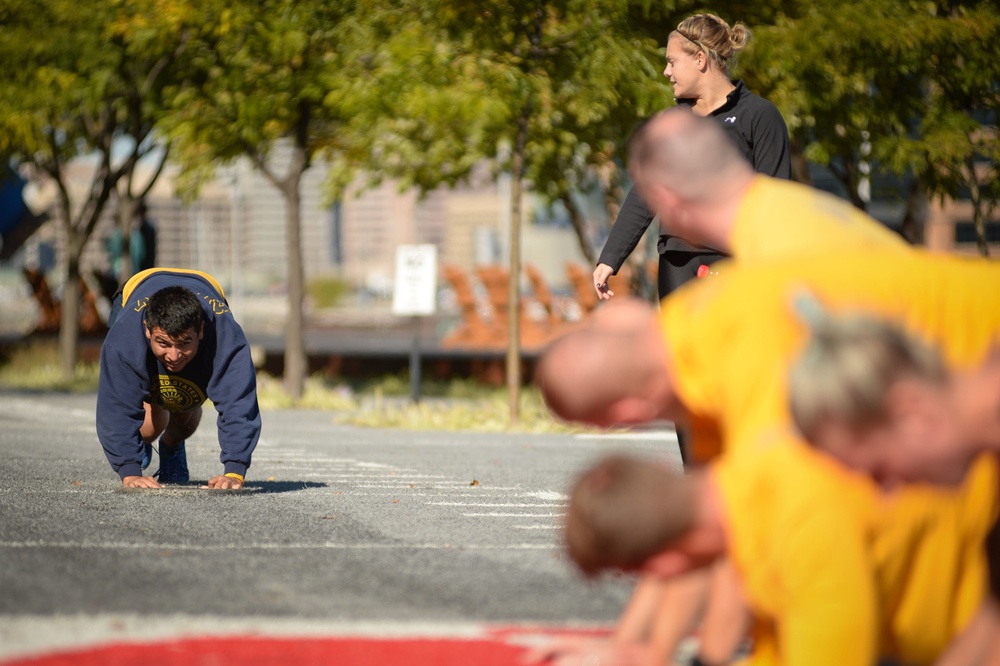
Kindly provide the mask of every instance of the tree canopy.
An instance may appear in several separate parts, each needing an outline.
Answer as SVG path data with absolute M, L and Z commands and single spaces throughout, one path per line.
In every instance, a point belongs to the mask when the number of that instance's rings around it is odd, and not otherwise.
M 704 8 L 692 1 L 608 0 L 345 0 L 96 0 L 83 6 L 68 0 L 0 0 L 5 39 L 0 42 L 0 154 L 58 183 L 60 228 L 67 246 L 66 284 L 74 290 L 82 249 L 109 200 L 143 195 L 130 176 L 142 156 L 169 150 L 191 192 L 219 164 L 246 155 L 282 192 L 288 205 L 289 294 L 294 320 L 301 324 L 301 258 L 298 254 L 298 188 L 302 173 L 319 159 L 330 164 L 329 197 L 336 200 L 361 173 L 363 186 L 388 177 L 425 191 L 458 183 L 484 162 L 512 176 L 514 219 L 522 186 L 567 208 L 586 256 L 592 256 L 597 231 L 576 204 L 576 192 L 593 186 L 603 193 L 611 220 L 624 191 L 623 146 L 637 122 L 673 102 L 662 68 L 666 37 L 681 18 Z M 755 38 L 736 71 L 752 89 L 774 102 L 787 119 L 797 157 L 829 167 L 856 206 L 868 205 L 867 184 L 881 174 L 905 181 L 906 225 L 918 218 L 918 202 L 934 197 L 969 197 L 982 250 L 998 193 L 1000 63 L 994 56 L 1000 36 L 1000 9 L 995 2 L 892 0 L 850 0 L 832 5 L 799 0 L 731 1 L 708 8 L 732 23 L 745 22 Z M 66 163 L 84 157 L 96 165 L 89 189 L 81 196 L 64 185 Z M 272 156 L 279 140 L 292 147 L 292 161 L 278 170 Z M 74 323 L 64 319 L 67 339 L 75 335 Z M 291 355 L 302 360 L 304 353 L 293 343 Z
M 997 113 L 1000 102 L 1000 65 L 993 54 L 1000 34 L 1000 13 L 995 3 L 934 3 L 891 0 L 867 0 L 838 3 L 836 8 L 812 4 L 793 14 L 779 14 L 773 23 L 757 28 L 757 45 L 748 63 L 757 81 L 781 110 L 806 158 L 831 168 L 856 206 L 865 207 L 868 202 L 862 184 L 873 172 L 908 177 L 910 190 L 900 195 L 915 202 L 925 196 L 955 197 L 972 192 L 980 198 L 979 212 L 998 193 L 995 172 L 998 154 Z
M 64 373 L 71 374 L 77 357 L 81 253 L 120 182 L 129 182 L 139 160 L 157 149 L 156 123 L 162 118 L 162 91 L 186 45 L 185 31 L 174 29 L 172 36 L 149 40 L 146 32 L 130 29 L 138 15 L 160 15 L 164 25 L 178 26 L 183 17 L 174 22 L 169 2 L 158 0 L 112 0 L 84 5 L 64 0 L 4 0 L 0 5 L 5 40 L 0 41 L 0 54 L 6 66 L 0 72 L 0 154 L 52 181 L 57 189 L 55 217 L 65 245 L 60 335 L 61 363 Z M 88 189 L 81 193 L 72 189 L 66 171 L 72 159 L 86 158 L 94 165 Z

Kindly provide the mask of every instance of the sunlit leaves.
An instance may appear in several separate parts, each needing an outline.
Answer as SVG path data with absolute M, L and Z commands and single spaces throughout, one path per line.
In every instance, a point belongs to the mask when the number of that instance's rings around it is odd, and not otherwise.
M 930 192 L 954 196 L 963 189 L 964 163 L 973 152 L 985 157 L 996 153 L 996 133 L 982 130 L 997 123 L 1000 64 L 995 55 L 1000 32 L 1000 13 L 994 3 L 936 3 L 889 0 L 870 0 L 830 4 L 813 3 L 756 30 L 756 44 L 747 61 L 756 81 L 783 112 L 791 130 L 802 140 L 808 158 L 823 164 L 840 165 L 860 162 L 866 149 L 875 169 L 889 173 L 917 175 Z M 842 172 L 849 190 L 856 187 L 847 170 Z

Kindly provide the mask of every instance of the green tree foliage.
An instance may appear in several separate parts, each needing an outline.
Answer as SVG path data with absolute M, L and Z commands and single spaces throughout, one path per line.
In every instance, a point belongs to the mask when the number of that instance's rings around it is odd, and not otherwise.
M 604 192 L 611 219 L 623 191 L 622 148 L 635 124 L 673 101 L 662 71 L 666 37 L 680 19 L 696 11 L 714 11 L 731 23 L 743 20 L 756 35 L 737 72 L 754 90 L 778 104 L 793 134 L 793 147 L 804 157 L 830 167 L 857 205 L 866 206 L 863 185 L 872 173 L 907 176 L 910 202 L 932 197 L 970 195 L 982 247 L 998 193 L 996 168 L 1000 147 L 996 126 L 1000 95 L 1000 10 L 994 2 L 891 0 L 724 2 L 707 8 L 688 0 L 422 0 L 95 0 L 83 5 L 65 0 L 0 0 L 4 70 L 0 74 L 0 152 L 52 179 L 58 189 L 58 218 L 66 249 L 64 313 L 65 368 L 75 361 L 77 287 L 82 249 L 112 196 L 128 203 L 145 191 L 131 177 L 140 158 L 163 151 L 166 136 L 191 192 L 220 163 L 247 155 L 283 194 L 287 205 L 289 316 L 286 385 L 293 395 L 300 394 L 305 372 L 299 187 L 303 173 L 319 158 L 331 162 L 330 196 L 341 197 L 361 167 L 373 181 L 387 176 L 423 190 L 458 183 L 485 161 L 512 175 L 511 273 L 519 273 L 520 196 L 525 186 L 568 209 L 586 256 L 593 256 L 593 231 L 576 208 L 574 193 L 594 182 Z M 80 195 L 68 188 L 66 165 L 85 155 L 95 166 L 92 184 Z M 518 382 L 517 331 L 512 329 L 507 372 L 512 386 Z M 520 283 L 512 279 L 509 320 L 516 326 Z M 290 160 L 274 159 L 277 145 L 290 146 Z
M 301 236 L 301 180 L 318 156 L 342 156 L 351 152 L 350 123 L 345 121 L 345 107 L 352 106 L 354 96 L 369 97 L 363 90 L 370 84 L 366 52 L 374 42 L 368 28 L 377 8 L 370 2 L 328 2 L 324 0 L 247 0 L 240 2 L 192 2 L 204 15 L 203 27 L 192 42 L 191 68 L 174 92 L 171 115 L 164 127 L 177 144 L 176 156 L 185 168 L 188 186 L 194 186 L 218 164 L 246 155 L 281 193 L 286 205 L 287 276 L 289 311 L 285 340 L 285 387 L 294 399 L 302 395 L 307 370 L 303 328 L 305 291 Z M 291 154 L 286 163 L 273 159 L 276 146 L 287 146 Z
M 380 133 L 378 154 L 389 156 L 383 172 L 426 189 L 458 181 L 485 159 L 493 161 L 498 170 L 511 170 L 522 115 L 526 135 L 523 177 L 545 200 L 565 203 L 579 235 L 584 256 L 594 257 L 593 234 L 570 196 L 595 177 L 610 194 L 608 208 L 616 209 L 623 182 L 621 151 L 624 141 L 640 120 L 673 102 L 662 74 L 662 47 L 648 34 L 662 32 L 663 12 L 653 15 L 647 3 L 610 0 L 559 2 L 469 2 L 445 0 L 412 6 L 406 15 L 409 32 L 403 29 L 386 44 L 378 76 L 392 91 L 402 91 L 383 100 L 379 116 L 387 120 Z
M 757 48 L 751 53 L 749 65 L 787 119 L 796 144 L 808 159 L 831 168 L 856 206 L 864 208 L 868 203 L 862 185 L 872 172 L 910 177 L 905 227 L 911 227 L 919 202 L 927 196 L 956 197 L 971 190 L 981 247 L 985 251 L 984 220 L 997 193 L 996 170 L 999 143 L 996 131 L 1000 69 L 995 46 L 1000 35 L 1000 13 L 995 3 L 942 3 L 890 0 L 868 0 L 827 5 L 807 3 L 775 17 L 774 23 L 757 28 Z
M 56 184 L 57 224 L 65 245 L 60 343 L 62 372 L 71 377 L 79 348 L 80 256 L 114 190 L 123 179 L 130 179 L 138 161 L 157 148 L 157 136 L 152 132 L 160 112 L 159 95 L 185 45 L 185 33 L 179 27 L 187 17 L 172 11 L 172 3 L 161 0 L 102 0 L 84 4 L 63 0 L 4 0 L 0 5 L 0 22 L 4 25 L 0 53 L 4 66 L 0 72 L 0 152 Z M 89 188 L 83 193 L 72 190 L 66 170 L 70 161 L 85 156 L 94 167 Z M 172 26 L 172 31 L 160 30 L 160 38 L 153 42 L 124 28 L 143 15 L 155 15 L 162 26 Z
M 568 0 L 559 2 L 436 0 L 403 5 L 401 28 L 382 49 L 377 75 L 395 92 L 382 101 L 379 114 L 388 123 L 375 141 L 383 172 L 427 189 L 465 177 L 477 163 L 488 160 L 511 175 L 510 275 L 520 274 L 521 195 L 526 184 L 549 200 L 566 203 L 586 256 L 593 258 L 592 234 L 570 196 L 597 173 L 608 192 L 621 191 L 621 141 L 640 120 L 670 102 L 659 70 L 661 57 L 656 41 L 637 31 L 631 20 L 642 12 L 640 4 L 623 0 Z M 509 343 L 507 370 L 512 418 L 516 421 L 520 378 L 518 340 L 519 280 L 510 280 Z M 418 43 L 416 60 L 408 45 Z

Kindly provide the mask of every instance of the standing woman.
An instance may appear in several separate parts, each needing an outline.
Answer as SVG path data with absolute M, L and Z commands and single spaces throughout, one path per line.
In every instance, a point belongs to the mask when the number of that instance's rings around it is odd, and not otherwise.
M 737 55 L 750 41 L 751 33 L 741 22 L 731 26 L 714 14 L 697 14 L 682 21 L 668 38 L 664 75 L 671 81 L 677 104 L 688 104 L 697 115 L 717 118 L 757 173 L 790 180 L 791 168 L 787 127 L 777 108 L 771 103 L 749 91 L 740 80 L 734 81 L 729 78 L 729 70 Z M 638 244 L 655 215 L 632 188 L 626 197 L 593 273 L 594 285 L 600 299 L 610 298 L 614 293 L 607 290 L 607 279 L 614 275 Z M 726 256 L 713 248 L 693 245 L 679 237 L 661 234 L 657 244 L 659 256 L 658 293 L 660 299 L 696 275 L 700 266 L 706 266 Z

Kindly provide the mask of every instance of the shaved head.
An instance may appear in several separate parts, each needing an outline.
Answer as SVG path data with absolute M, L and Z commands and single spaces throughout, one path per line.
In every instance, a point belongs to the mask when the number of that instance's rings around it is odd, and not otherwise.
M 687 201 L 700 201 L 709 200 L 720 191 L 722 185 L 735 179 L 751 179 L 753 174 L 752 166 L 740 153 L 723 128 L 714 120 L 697 116 L 687 107 L 679 106 L 657 114 L 636 132 L 629 144 L 629 171 L 640 190 L 655 184 L 668 189 L 681 199 Z
M 611 426 L 607 412 L 608 406 L 631 393 L 634 387 L 629 385 L 629 378 L 642 371 L 634 352 L 638 340 L 635 333 L 606 331 L 587 326 L 567 334 L 553 342 L 540 360 L 536 373 L 536 381 L 550 410 L 564 420 Z
M 602 306 L 585 324 L 555 340 L 542 353 L 535 375 L 535 380 L 549 409 L 561 419 L 606 427 L 617 424 L 634 423 L 655 418 L 672 405 L 673 396 L 666 366 L 664 347 L 654 309 L 638 299 L 624 299 Z

